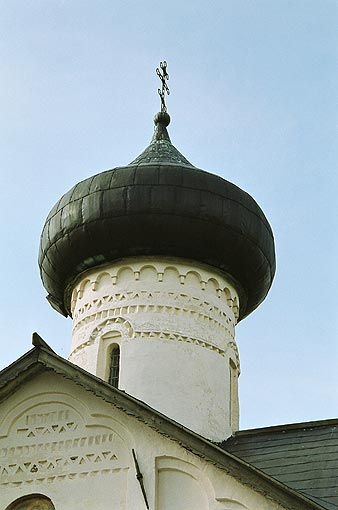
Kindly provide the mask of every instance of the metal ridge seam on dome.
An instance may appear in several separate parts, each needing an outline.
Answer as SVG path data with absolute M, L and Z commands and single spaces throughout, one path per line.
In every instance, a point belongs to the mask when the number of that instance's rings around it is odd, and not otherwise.
M 250 196 L 250 194 L 239 188 L 234 184 L 229 181 L 227 181 L 221 177 L 218 177 L 223 181 L 228 183 L 234 186 L 247 196 L 248 196 L 250 201 L 253 202 L 255 207 L 252 209 L 248 207 L 245 203 L 234 198 L 225 196 L 224 195 L 208 189 L 200 187 L 194 187 L 181 184 L 179 188 L 200 191 L 214 195 L 226 201 L 230 201 L 240 205 L 244 209 L 256 216 L 265 226 L 268 231 L 273 235 L 271 227 L 264 213 L 254 198 Z M 75 203 L 80 200 L 97 193 L 102 193 L 103 191 L 116 190 L 123 188 L 134 187 L 140 187 L 145 186 L 152 187 L 161 186 L 171 188 L 177 188 L 179 185 L 170 183 L 162 184 L 134 183 L 124 184 L 120 186 L 99 188 L 100 189 L 89 192 L 77 198 L 73 199 L 70 198 L 68 202 L 64 204 L 61 208 L 56 210 L 52 216 L 47 217 L 45 225 L 61 211 L 71 203 Z M 259 210 L 261 214 L 258 214 L 254 208 Z M 205 170 L 199 170 L 203 172 Z M 70 192 L 67 192 L 64 196 Z M 101 174 L 96 174 L 95 176 Z
M 87 221 L 83 221 L 77 228 L 68 229 L 64 231 L 57 237 L 51 242 L 49 239 L 49 246 L 42 252 L 39 253 L 44 256 L 50 249 L 53 246 L 66 236 L 68 236 L 73 232 L 75 232 L 79 229 L 83 228 L 84 224 L 88 225 L 102 221 L 102 218 L 100 218 Z M 262 251 L 259 247 L 256 241 L 255 242 L 248 232 L 244 234 L 241 230 L 235 228 L 229 225 L 225 225 L 220 222 L 217 222 L 218 225 L 231 231 L 238 233 L 242 236 L 250 240 L 250 242 Z M 259 219 L 261 224 L 264 226 L 270 238 L 274 241 L 274 238 L 272 230 L 270 226 L 267 227 L 264 221 L 258 215 L 254 215 Z M 192 216 L 188 214 L 178 214 L 174 212 L 169 214 L 170 216 L 183 217 L 191 218 Z M 121 218 L 126 216 L 126 214 L 118 214 L 107 218 L 113 219 Z M 198 220 L 205 222 L 211 222 L 211 217 L 207 218 L 199 217 Z M 128 216 L 136 216 L 140 213 L 136 211 L 128 211 Z M 162 213 L 157 211 L 156 214 L 160 216 L 168 216 L 169 213 Z M 143 212 L 142 215 L 152 215 L 154 212 Z M 43 259 L 39 258 L 39 265 L 43 263 Z M 55 269 L 53 265 L 47 256 L 47 258 L 51 266 Z M 238 201 L 233 201 L 235 202 L 241 205 Z

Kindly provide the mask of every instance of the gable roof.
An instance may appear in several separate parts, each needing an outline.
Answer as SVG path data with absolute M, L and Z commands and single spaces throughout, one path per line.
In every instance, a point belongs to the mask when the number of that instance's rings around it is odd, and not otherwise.
M 338 419 L 295 424 L 243 431 L 236 433 L 235 436 L 222 443 L 223 448 L 256 467 L 329 510 L 338 510 Z
M 83 388 L 128 414 L 133 416 L 161 434 L 177 442 L 184 448 L 196 455 L 207 460 L 248 486 L 270 498 L 289 510 L 323 510 L 324 506 L 319 503 L 309 499 L 306 495 L 296 491 L 258 468 L 188 429 L 155 410 L 141 401 L 113 387 L 107 383 L 54 353 L 50 347 L 37 334 L 33 334 L 33 342 L 34 348 L 0 372 L 0 403 L 10 396 L 23 384 L 31 380 L 33 376 L 48 371 L 52 371 L 82 386 Z

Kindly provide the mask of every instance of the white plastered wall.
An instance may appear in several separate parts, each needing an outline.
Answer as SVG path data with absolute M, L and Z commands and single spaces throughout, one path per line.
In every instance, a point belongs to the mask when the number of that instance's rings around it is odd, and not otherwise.
M 162 435 L 137 419 L 116 408 L 69 380 L 50 372 L 35 377 L 2 404 L 0 416 L 0 478 L 1 510 L 20 497 L 38 493 L 50 498 L 57 510 L 82 510 L 89 507 L 98 510 L 133 510 L 146 507 L 136 475 L 131 449 L 135 450 L 141 472 L 150 510 L 185 510 L 192 506 L 196 510 L 281 510 L 282 507 L 269 498 L 244 485 L 213 464 L 189 452 L 173 440 Z
M 239 413 L 237 383 L 240 369 L 238 352 L 235 340 L 235 326 L 239 313 L 237 292 L 224 275 L 212 267 L 178 259 L 139 257 L 104 266 L 85 273 L 73 289 L 72 298 L 73 331 L 71 352 L 69 360 L 101 378 L 107 380 L 109 371 L 111 346 L 116 343 L 120 346 L 121 358 L 119 388 L 132 395 L 205 437 L 220 442 L 238 429 Z

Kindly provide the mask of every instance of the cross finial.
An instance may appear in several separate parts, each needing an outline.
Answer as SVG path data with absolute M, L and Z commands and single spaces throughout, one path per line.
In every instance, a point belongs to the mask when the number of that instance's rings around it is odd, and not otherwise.
M 160 69 L 156 67 L 156 73 L 160 79 L 162 84 L 162 88 L 157 90 L 161 100 L 161 112 L 167 112 L 167 110 L 165 102 L 165 93 L 170 94 L 170 91 L 166 82 L 169 78 L 169 76 L 167 72 L 167 63 L 167 61 L 160 62 Z

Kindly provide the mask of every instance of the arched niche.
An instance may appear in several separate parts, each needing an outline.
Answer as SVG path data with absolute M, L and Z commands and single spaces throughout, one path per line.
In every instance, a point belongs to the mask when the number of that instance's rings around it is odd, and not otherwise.
M 125 266 L 121 268 L 120 268 L 117 273 L 117 283 L 118 285 L 125 284 L 129 284 L 129 283 L 134 281 L 135 280 L 135 276 L 134 272 L 131 267 Z
M 169 266 L 164 269 L 163 278 L 163 282 L 168 286 L 175 286 L 179 280 L 179 272 L 176 267 L 172 266 Z
M 174 457 L 158 457 L 156 460 L 156 510 L 171 510 L 173 507 L 176 510 L 186 510 L 189 508 L 196 510 L 210 510 L 210 502 L 214 500 L 214 491 L 209 480 L 198 468 L 190 463 Z
M 197 288 L 198 289 L 200 289 L 201 285 L 201 278 L 200 274 L 195 271 L 189 271 L 186 275 L 185 281 L 185 285 Z
M 210 292 L 211 294 L 216 295 L 217 295 L 217 292 L 220 286 L 218 282 L 215 278 L 210 278 L 207 282 L 206 286 L 206 290 Z
M 94 284 L 95 290 L 99 292 L 100 290 L 108 288 L 112 285 L 112 280 L 111 275 L 107 272 L 103 272 L 99 274 Z
M 78 298 L 81 300 L 87 288 L 91 285 L 91 281 L 88 278 L 82 281 L 80 286 L 78 290 Z
M 147 266 L 143 266 L 140 271 L 140 281 L 156 282 L 158 281 L 158 277 L 156 268 L 154 266 L 148 265 Z
M 111 365 L 111 360 L 112 352 L 117 345 L 121 350 L 122 338 L 122 331 L 117 329 L 113 328 L 105 332 L 100 336 L 99 341 L 99 346 L 97 363 L 96 372 L 97 376 L 101 378 L 107 382 L 109 381 Z

